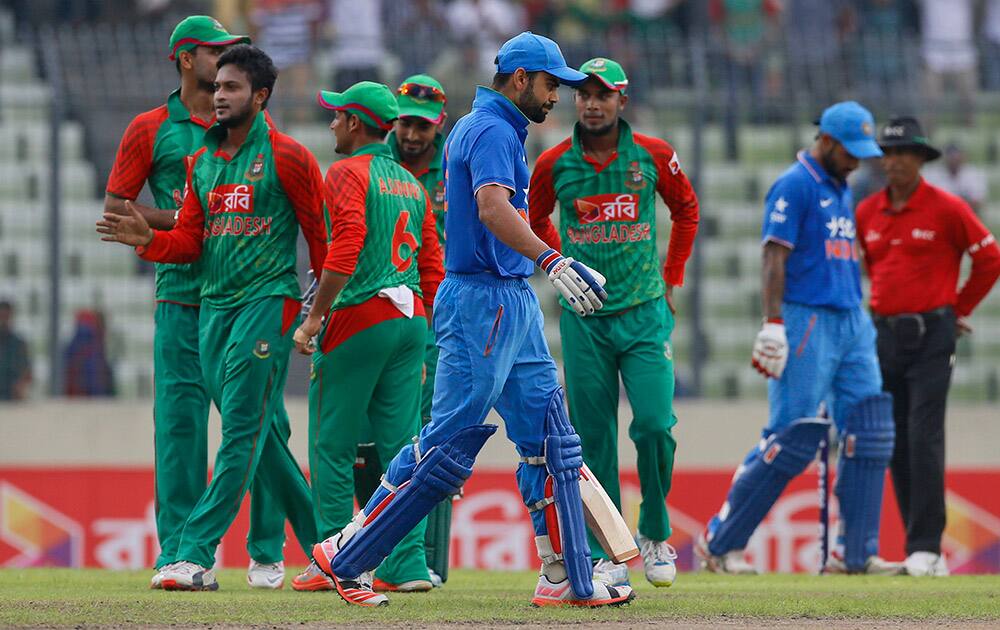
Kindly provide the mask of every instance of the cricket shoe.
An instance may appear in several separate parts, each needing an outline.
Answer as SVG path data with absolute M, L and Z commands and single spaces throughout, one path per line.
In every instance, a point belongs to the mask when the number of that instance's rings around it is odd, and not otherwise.
M 151 579 L 150 585 L 150 589 L 162 589 L 162 584 L 163 578 L 166 573 L 175 563 L 170 563 L 159 568 Z
M 336 590 L 333 582 L 319 567 L 315 561 L 312 561 L 301 574 L 297 575 L 292 581 L 292 588 L 296 591 L 323 591 Z
M 656 587 L 670 587 L 676 579 L 677 570 L 675 562 L 677 558 L 676 550 L 665 541 L 655 541 L 639 533 L 636 539 L 644 564 L 644 569 L 647 580 Z
M 373 572 L 369 571 L 353 579 L 343 579 L 330 574 L 338 593 L 346 603 L 364 607 L 374 607 L 387 606 L 390 602 L 385 595 L 375 592 L 372 586 L 372 580 Z
M 196 591 L 216 591 L 219 587 L 212 569 L 203 567 L 194 563 L 186 561 L 181 561 L 170 566 L 169 570 L 165 571 L 161 584 L 163 590 Z
M 906 559 L 904 563 L 904 571 L 906 575 L 922 577 L 924 576 L 939 577 L 944 577 L 950 574 L 945 560 L 943 556 L 932 552 L 919 551 L 910 554 Z
M 904 563 L 888 561 L 876 555 L 868 556 L 863 569 L 849 572 L 841 550 L 832 550 L 824 568 L 824 572 L 830 574 L 849 574 L 895 576 L 903 574 L 905 570 Z
M 428 568 L 428 571 L 433 588 L 437 588 L 442 587 L 444 582 L 440 575 L 436 573 L 433 569 Z
M 260 563 L 255 560 L 251 559 L 248 569 L 247 576 L 247 582 L 251 588 L 269 589 L 276 590 L 283 588 L 285 574 L 283 562 L 271 563 Z
M 697 540 L 695 547 L 695 553 L 701 561 L 703 569 L 713 573 L 732 575 L 757 575 L 757 570 L 745 560 L 744 550 L 732 550 L 718 556 L 711 554 L 704 533 L 702 533 Z
M 539 578 L 531 604 L 538 607 L 586 607 L 621 606 L 629 603 L 635 598 L 635 594 L 630 586 L 610 586 L 594 580 L 592 597 L 584 599 L 578 598 L 572 590 L 568 578 L 554 584 L 543 573 Z
M 377 592 L 402 592 L 406 593 L 423 592 L 431 591 L 434 587 L 432 582 L 428 580 L 412 580 L 403 582 L 399 584 L 393 584 L 376 577 L 372 584 L 372 589 Z
M 597 582 L 607 585 L 616 587 L 625 586 L 630 586 L 630 578 L 628 566 L 624 563 L 616 563 L 608 559 L 601 558 L 595 561 L 593 571 L 593 579 Z

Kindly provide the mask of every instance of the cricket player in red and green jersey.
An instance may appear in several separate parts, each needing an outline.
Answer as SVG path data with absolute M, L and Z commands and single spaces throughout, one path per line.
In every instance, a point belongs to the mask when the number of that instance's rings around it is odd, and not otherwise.
M 301 545 L 306 546 L 317 536 L 311 503 L 294 500 L 306 481 L 275 425 L 275 410 L 282 397 L 294 324 L 300 309 L 296 273 L 296 234 L 300 226 L 308 245 L 312 267 L 318 274 L 326 253 L 322 214 L 322 178 L 314 157 L 301 144 L 271 128 L 263 111 L 278 75 L 269 57 L 258 49 L 241 43 L 226 51 L 218 60 L 214 99 L 217 122 L 205 135 L 205 146 L 193 156 L 188 172 L 184 202 L 177 225 L 170 231 L 153 230 L 130 202 L 128 217 L 107 212 L 97 226 L 104 239 L 137 246 L 137 253 L 147 261 L 179 263 L 201 261 L 201 306 L 199 318 L 199 351 L 205 387 L 222 416 L 222 442 L 215 461 L 213 479 L 184 523 L 174 563 L 166 572 L 161 583 L 164 589 L 213 590 L 219 588 L 212 570 L 216 547 L 236 515 L 250 484 L 262 486 L 289 518 Z
M 386 141 L 396 160 L 420 182 L 429 195 L 439 241 L 443 247 L 445 243 L 445 183 L 443 163 L 444 127 L 447 117 L 445 109 L 447 98 L 442 85 L 430 75 L 418 74 L 404 79 L 397 90 L 398 118 Z M 433 581 L 438 577 L 443 584 L 448 578 L 452 498 L 443 502 L 428 515 L 425 543 L 428 567 Z M 425 376 L 421 398 L 421 423 L 425 425 L 430 422 L 438 353 L 433 327 L 428 325 L 425 352 Z M 359 504 L 367 502 L 370 495 L 363 498 L 359 497 Z
M 666 541 L 672 535 L 665 499 L 670 489 L 676 443 L 670 430 L 677 422 L 672 410 L 674 376 L 670 338 L 674 326 L 672 289 L 683 284 L 684 270 L 696 234 L 699 215 L 697 199 L 672 147 L 665 141 L 633 132 L 621 115 L 628 101 L 626 73 L 616 61 L 595 57 L 579 68 L 590 78 L 576 89 L 575 100 L 578 118 L 573 135 L 538 157 L 529 188 L 529 214 L 534 232 L 554 248 L 592 268 L 600 269 L 615 288 L 601 310 L 586 318 L 577 317 L 566 302 L 560 320 L 568 403 L 571 420 L 582 440 L 584 459 L 620 510 L 617 427 L 620 373 L 634 414 L 628 433 L 635 445 L 642 498 L 637 536 L 647 579 L 656 586 L 670 586 L 676 577 L 675 552 Z M 596 579 L 615 585 L 629 584 L 628 567 L 610 561 L 592 537 Z M 665 265 L 661 268 L 658 254 L 655 204 L 658 193 L 668 206 L 673 224 Z M 560 208 L 560 226 L 557 232 L 550 219 L 557 200 Z
M 159 589 L 165 567 L 174 562 L 182 526 L 207 485 L 207 426 L 210 401 L 203 383 L 198 348 L 198 324 L 201 278 L 199 264 L 156 264 L 156 302 L 154 342 L 154 391 L 155 497 L 158 540 L 161 549 L 151 587 Z M 231 35 L 210 16 L 191 16 L 179 22 L 170 39 L 170 59 L 175 61 L 182 86 L 168 97 L 167 103 L 134 118 L 123 136 L 106 190 L 105 211 L 126 214 L 125 200 L 131 201 L 155 229 L 171 229 L 181 206 L 188 158 L 203 145 L 204 134 L 214 121 L 213 96 L 217 58 L 232 44 L 250 41 L 248 37 Z M 251 560 L 247 581 L 254 587 L 279 588 L 283 581 L 284 516 L 263 488 L 254 488 L 248 549 Z M 135 201 L 145 183 L 150 187 L 156 207 L 144 207 Z M 277 425 L 286 436 L 291 432 L 283 405 L 277 409 Z M 300 492 L 299 500 L 309 500 L 308 492 Z
M 394 159 L 390 147 L 383 142 L 399 113 L 396 98 L 387 86 L 363 80 L 341 93 L 320 91 L 319 104 L 337 113 L 330 127 L 336 139 L 336 152 L 349 157 L 333 164 L 327 172 L 324 188 L 330 237 L 328 251 L 312 310 L 294 335 L 297 350 L 314 357 L 310 393 L 310 471 L 319 532 L 322 537 L 332 536 L 352 520 L 354 509 L 353 467 L 360 435 L 369 425 L 380 462 L 389 462 L 393 454 L 411 442 L 420 430 L 419 410 L 427 324 L 438 285 L 443 277 L 442 256 L 428 194 L 417 180 Z M 425 530 L 423 521 L 411 531 L 378 568 L 374 585 L 382 590 L 423 591 L 432 589 L 423 547 Z M 292 584 L 298 590 L 332 590 L 333 583 L 313 562 Z M 319 335 L 318 349 L 311 339 Z

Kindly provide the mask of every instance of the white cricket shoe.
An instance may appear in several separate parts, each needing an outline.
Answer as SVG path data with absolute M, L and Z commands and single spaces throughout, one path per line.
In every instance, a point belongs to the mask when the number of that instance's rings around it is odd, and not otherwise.
M 677 571 L 675 561 L 677 557 L 676 550 L 665 541 L 655 541 L 641 534 L 637 535 L 636 541 L 643 559 L 646 578 L 652 584 L 657 587 L 670 587 L 675 580 Z
M 162 584 L 163 578 L 166 573 L 175 563 L 170 563 L 159 568 L 151 579 L 150 585 L 150 589 L 162 589 Z
M 181 561 L 172 565 L 164 573 L 160 586 L 165 590 L 202 591 L 217 591 L 219 587 L 213 570 L 187 561 Z
M 922 576 L 943 577 L 950 575 L 945 559 L 942 555 L 924 551 L 918 551 L 909 555 L 904 562 L 905 571 L 906 575 L 924 577 Z
M 283 562 L 271 563 L 260 563 L 251 558 L 248 569 L 247 576 L 247 582 L 251 588 L 270 589 L 275 590 L 283 588 L 285 573 Z
M 732 550 L 720 556 L 712 555 L 708 548 L 708 544 L 703 532 L 696 541 L 695 552 L 701 561 L 703 569 L 714 573 L 732 575 L 756 575 L 757 571 L 745 558 L 744 550 Z
M 888 561 L 876 555 L 869 556 L 866 561 L 863 569 L 859 571 L 848 571 L 846 563 L 840 550 L 832 550 L 825 566 L 825 572 L 831 574 L 850 574 L 877 575 L 890 576 L 901 575 L 904 570 L 903 563 Z
M 630 586 L 610 586 L 593 580 L 593 596 L 584 600 L 577 597 L 570 586 L 568 578 L 558 582 L 552 582 L 543 573 L 540 577 L 530 604 L 540 607 L 558 606 L 585 607 L 620 606 L 627 604 L 635 598 L 635 594 Z
M 436 573 L 433 569 L 428 568 L 429 577 L 433 588 L 438 588 L 442 587 L 444 582 L 440 575 Z
M 628 566 L 624 563 L 616 563 L 609 559 L 601 558 L 596 561 L 593 568 L 593 579 L 596 581 L 606 585 L 618 587 L 623 586 L 630 586 L 630 578 Z

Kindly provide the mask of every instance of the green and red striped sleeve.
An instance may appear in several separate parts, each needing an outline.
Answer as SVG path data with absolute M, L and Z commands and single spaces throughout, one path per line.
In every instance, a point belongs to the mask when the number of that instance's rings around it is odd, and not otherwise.
M 530 182 L 528 204 L 530 225 L 535 234 L 550 247 L 557 250 L 561 250 L 561 240 L 557 229 L 552 222 L 551 218 L 556 202 L 553 179 L 553 169 L 556 162 L 572 145 L 571 138 L 567 139 L 542 153 L 536 162 Z
M 671 234 L 663 274 L 666 283 L 675 286 L 683 286 L 685 265 L 691 253 L 699 221 L 699 206 L 697 197 L 690 182 L 681 168 L 679 161 L 673 148 L 666 141 L 636 133 L 633 140 L 650 154 L 656 166 L 657 174 L 657 191 L 668 206 L 672 222 Z
M 282 187 L 294 210 L 298 222 L 309 249 L 310 264 L 316 277 L 320 277 L 327 254 L 326 233 L 323 215 L 324 196 L 322 175 L 316 160 L 309 150 L 289 136 L 272 129 L 271 135 L 276 171 Z
M 363 155 L 342 160 L 331 165 L 327 171 L 324 187 L 324 193 L 330 228 L 330 239 L 323 269 L 350 276 L 354 271 L 367 233 L 366 216 L 367 193 L 369 186 L 369 166 L 372 159 L 372 155 Z
M 438 237 L 436 219 L 432 210 L 429 195 L 424 188 L 425 210 L 422 226 L 421 244 L 417 256 L 417 262 L 420 279 L 420 286 L 424 305 L 430 309 L 433 305 L 438 287 L 444 276 L 443 263 L 443 254 Z
M 198 193 L 192 187 L 192 175 L 199 158 L 207 151 L 207 147 L 202 147 L 189 160 L 186 179 L 184 201 L 177 222 L 170 231 L 154 230 L 152 240 L 146 247 L 137 247 L 136 252 L 142 259 L 154 262 L 177 263 L 193 262 L 200 257 L 203 246 L 205 214 Z
M 128 126 L 120 142 L 110 176 L 106 188 L 108 194 L 124 199 L 133 200 L 137 198 L 152 169 L 153 161 L 153 148 L 159 128 L 168 117 L 168 111 L 165 104 L 152 110 L 136 116 Z

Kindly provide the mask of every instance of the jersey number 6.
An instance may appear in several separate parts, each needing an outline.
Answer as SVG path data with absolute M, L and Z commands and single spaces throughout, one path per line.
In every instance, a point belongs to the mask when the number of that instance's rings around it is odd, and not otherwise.
M 412 254 L 416 251 L 418 244 L 414 235 L 407 230 L 409 223 L 410 213 L 407 211 L 401 211 L 395 225 L 392 244 L 392 261 L 397 271 L 401 273 L 406 271 L 412 263 Z M 400 256 L 400 250 L 403 245 L 409 246 L 409 251 L 405 252 L 405 256 Z

